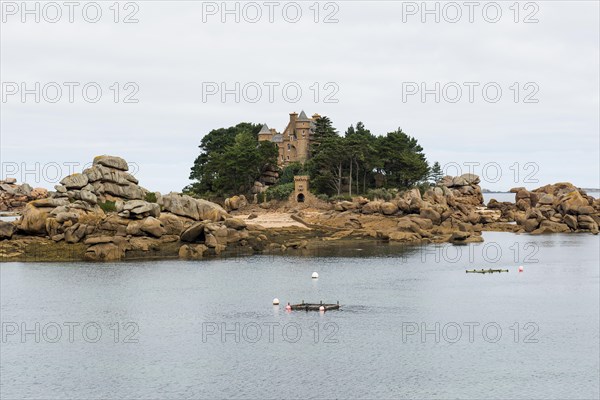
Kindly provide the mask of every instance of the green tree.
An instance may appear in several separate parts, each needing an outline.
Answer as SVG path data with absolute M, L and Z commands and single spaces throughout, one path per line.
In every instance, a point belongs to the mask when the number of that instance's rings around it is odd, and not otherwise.
M 342 190 L 343 176 L 344 166 L 348 159 L 344 148 L 345 146 L 344 139 L 336 135 L 323 139 L 319 144 L 318 149 L 306 164 L 306 167 L 310 174 L 313 189 L 318 193 L 335 194 L 340 195 Z
M 402 189 L 413 187 L 430 179 L 437 180 L 441 177 L 441 169 L 438 162 L 430 169 L 422 149 L 415 138 L 404 133 L 400 128 L 383 136 L 373 135 L 361 121 L 349 126 L 343 137 L 339 135 L 328 117 L 324 116 L 316 120 L 309 151 L 310 157 L 305 164 L 293 163 L 282 170 L 278 185 L 292 184 L 294 175 L 310 174 L 312 190 L 317 193 L 340 196 L 350 196 L 361 192 L 361 180 L 363 195 L 382 181 L 384 187 Z M 261 175 L 267 165 L 276 165 L 278 152 L 276 145 L 268 141 L 257 142 L 261 124 L 241 123 L 233 127 L 211 130 L 202 140 L 200 146 L 201 152 L 191 169 L 190 178 L 195 182 L 183 189 L 193 194 L 220 197 L 248 191 Z
M 435 184 L 439 183 L 443 176 L 443 172 L 439 163 L 439 162 L 436 161 L 431 168 L 429 176 L 429 179 Z
M 387 187 L 391 187 L 403 189 L 409 188 L 422 181 L 427 179 L 429 172 L 429 167 L 422 148 L 418 143 L 416 139 L 407 135 L 399 127 L 396 131 L 390 132 L 385 136 L 378 138 L 377 151 L 381 160 L 381 171 L 385 176 Z
M 326 116 L 322 116 L 315 121 L 315 127 L 311 139 L 310 152 L 312 156 L 316 155 L 319 147 L 323 141 L 334 138 L 339 137 L 337 132 L 333 125 L 332 121 Z
M 200 145 L 201 153 L 196 159 L 191 169 L 190 178 L 196 181 L 183 190 L 193 194 L 207 196 L 227 196 L 248 191 L 260 176 L 265 166 L 269 164 L 276 164 L 278 151 L 276 145 L 268 141 L 258 142 L 257 137 L 261 124 L 242 123 L 232 127 L 213 130 L 203 137 Z
M 350 157 L 349 186 L 349 194 L 352 195 L 352 169 L 354 169 L 355 176 L 354 181 L 356 188 L 356 194 L 359 193 L 361 171 L 362 173 L 363 193 L 366 193 L 366 186 L 367 176 L 372 173 L 375 165 L 377 165 L 377 153 L 375 152 L 374 145 L 376 138 L 368 129 L 366 129 L 363 123 L 359 121 L 356 125 L 356 130 L 352 124 L 346 131 L 345 136 L 347 143 L 346 147 Z
M 284 167 L 281 173 L 279 178 L 278 185 L 289 183 L 294 183 L 294 176 L 301 175 L 305 174 L 305 172 L 303 164 L 299 162 L 292 162 Z

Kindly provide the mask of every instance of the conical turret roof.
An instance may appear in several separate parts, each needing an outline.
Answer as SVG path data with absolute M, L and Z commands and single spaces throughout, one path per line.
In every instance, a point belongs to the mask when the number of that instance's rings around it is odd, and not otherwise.
M 259 133 L 260 134 L 269 134 L 271 133 L 269 128 L 268 128 L 267 124 L 263 124 L 263 125 Z
M 310 120 L 307 116 L 305 112 L 302 110 L 298 118 L 299 121 L 308 121 Z

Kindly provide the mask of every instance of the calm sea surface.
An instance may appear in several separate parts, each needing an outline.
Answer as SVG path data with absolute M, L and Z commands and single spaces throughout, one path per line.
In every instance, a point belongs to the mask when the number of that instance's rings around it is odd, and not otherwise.
M 101 264 L 4 263 L 0 266 L 2 338 L 0 355 L 0 398 L 5 399 L 30 398 L 316 398 L 551 398 L 556 399 L 599 398 L 599 237 L 587 234 L 533 236 L 485 232 L 485 243 L 461 247 L 441 245 L 407 248 L 398 246 L 357 244 L 299 256 L 262 256 L 194 262 L 172 261 Z M 286 313 L 283 305 L 302 301 L 341 302 L 342 311 Z M 508 274 L 465 274 L 467 268 L 509 268 Z M 274 296 L 281 300 L 281 307 L 271 306 Z M 310 279 L 313 270 L 321 274 L 318 280 Z

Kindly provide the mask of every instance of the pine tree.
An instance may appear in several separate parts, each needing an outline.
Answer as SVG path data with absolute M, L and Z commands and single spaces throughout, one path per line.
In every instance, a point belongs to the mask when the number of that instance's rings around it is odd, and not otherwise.
M 439 183 L 443 176 L 443 172 L 439 163 L 439 162 L 436 161 L 431 168 L 429 176 L 430 180 L 435 184 Z

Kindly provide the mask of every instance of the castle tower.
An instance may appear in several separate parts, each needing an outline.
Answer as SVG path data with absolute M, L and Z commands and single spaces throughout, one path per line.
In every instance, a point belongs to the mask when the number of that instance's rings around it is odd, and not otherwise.
M 295 112 L 289 114 L 290 116 L 289 124 L 288 126 L 290 127 L 294 127 L 296 122 L 298 118 L 298 114 Z
M 309 144 L 311 128 L 311 119 L 309 119 L 303 110 L 296 121 L 295 130 L 298 142 L 297 149 L 297 156 L 298 160 L 303 162 L 308 159 L 309 149 Z
M 305 202 L 305 201 L 309 195 L 309 176 L 294 176 L 294 183 L 295 187 L 294 196 L 295 201 L 301 203 Z
M 272 139 L 273 135 L 272 130 L 270 130 L 266 124 L 263 124 L 263 125 L 260 132 L 258 134 L 258 140 L 261 141 L 269 141 Z
M 280 134 L 274 129 L 269 129 L 267 125 L 264 125 L 258 135 L 259 142 L 268 140 L 276 144 L 279 150 L 277 164 L 281 167 L 294 162 L 299 162 L 303 163 L 308 159 L 310 142 L 315 126 L 316 119 L 320 118 L 320 114 L 314 114 L 313 118 L 309 118 L 303 110 L 299 115 L 295 112 L 289 113 L 289 121 L 285 129 Z

